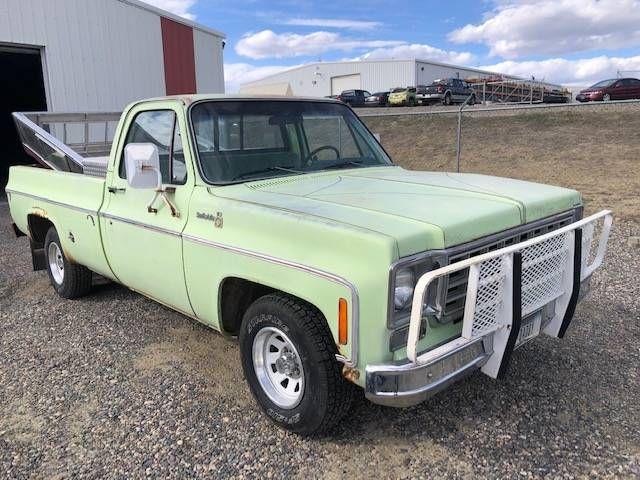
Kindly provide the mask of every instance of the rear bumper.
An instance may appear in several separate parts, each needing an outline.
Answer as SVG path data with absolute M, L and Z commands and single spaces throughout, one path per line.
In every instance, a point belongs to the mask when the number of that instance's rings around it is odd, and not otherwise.
M 603 94 L 579 94 L 574 98 L 579 102 L 600 101 L 602 101 L 604 96 Z
M 442 93 L 428 93 L 420 95 L 418 97 L 419 100 L 439 100 L 443 99 L 445 95 Z

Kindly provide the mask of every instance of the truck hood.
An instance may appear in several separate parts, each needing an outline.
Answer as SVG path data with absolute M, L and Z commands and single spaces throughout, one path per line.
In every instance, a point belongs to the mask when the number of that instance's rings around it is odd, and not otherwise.
M 581 198 L 577 191 L 516 180 L 482 175 L 408 171 L 398 167 L 378 167 L 344 170 L 278 178 L 236 185 L 224 193 L 226 197 L 367 229 L 396 239 L 400 257 L 429 249 L 450 247 L 571 209 L 581 204 Z

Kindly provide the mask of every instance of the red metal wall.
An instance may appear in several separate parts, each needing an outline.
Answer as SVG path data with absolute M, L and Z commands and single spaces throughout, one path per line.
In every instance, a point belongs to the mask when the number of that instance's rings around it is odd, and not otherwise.
M 164 58 L 166 90 L 167 95 L 188 94 L 196 93 L 196 78 L 193 28 L 179 23 L 167 18 L 161 17 L 161 24 Z

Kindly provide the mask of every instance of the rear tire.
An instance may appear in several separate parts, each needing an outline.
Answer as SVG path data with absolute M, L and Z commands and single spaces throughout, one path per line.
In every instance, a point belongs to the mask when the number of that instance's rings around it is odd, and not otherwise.
M 77 298 L 88 294 L 92 287 L 92 272 L 84 266 L 72 263 L 68 260 L 63 251 L 59 237 L 55 228 L 51 227 L 48 231 L 45 240 L 44 247 L 47 270 L 51 284 L 58 295 L 63 298 L 68 299 Z
M 249 308 L 243 318 L 239 339 L 242 364 L 245 376 L 254 397 L 265 414 L 279 427 L 304 435 L 318 434 L 329 430 L 339 422 L 350 408 L 355 387 L 342 377 L 341 366 L 335 357 L 335 343 L 323 316 L 311 305 L 285 294 L 276 293 L 259 298 Z

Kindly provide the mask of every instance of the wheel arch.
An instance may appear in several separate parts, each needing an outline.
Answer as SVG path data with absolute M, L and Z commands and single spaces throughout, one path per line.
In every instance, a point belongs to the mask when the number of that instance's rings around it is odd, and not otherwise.
M 48 217 L 38 212 L 32 212 L 27 215 L 27 222 L 29 237 L 36 247 L 41 248 L 44 246 L 45 238 L 48 231 L 51 227 L 55 227 L 54 222 Z
M 54 222 L 40 211 L 35 211 L 27 214 L 27 220 L 28 234 L 32 259 L 33 271 L 40 271 L 46 269 L 46 260 L 44 246 L 47 233 L 51 227 L 56 228 Z
M 218 304 L 219 326 L 222 333 L 226 335 L 235 336 L 238 334 L 243 317 L 248 308 L 258 299 L 266 295 L 277 293 L 287 295 L 314 308 L 322 317 L 329 328 L 328 320 L 320 307 L 314 304 L 314 302 L 302 297 L 295 293 L 277 288 L 270 285 L 238 276 L 228 276 L 221 281 L 218 290 Z

